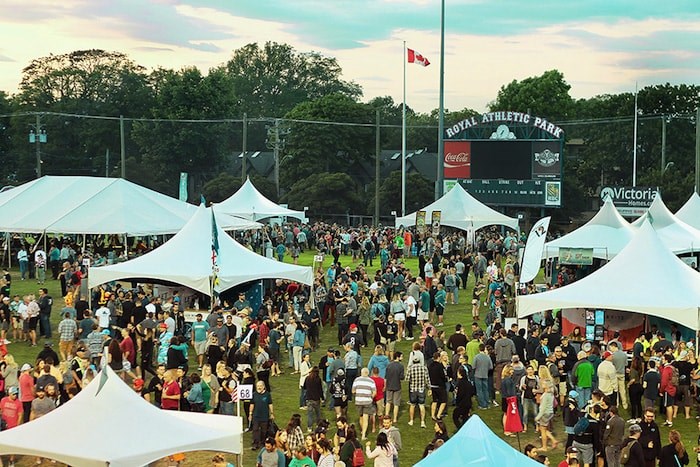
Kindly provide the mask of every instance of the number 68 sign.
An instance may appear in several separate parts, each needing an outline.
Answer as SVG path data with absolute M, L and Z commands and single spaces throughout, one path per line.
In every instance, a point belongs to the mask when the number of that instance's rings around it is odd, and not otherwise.
M 240 400 L 251 400 L 253 397 L 253 385 L 239 385 L 237 388 L 239 401 Z

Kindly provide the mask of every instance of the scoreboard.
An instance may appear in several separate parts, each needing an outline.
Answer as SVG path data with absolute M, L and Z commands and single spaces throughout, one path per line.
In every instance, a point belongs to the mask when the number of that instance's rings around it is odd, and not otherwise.
M 461 132 L 451 131 L 452 139 L 444 140 L 444 166 L 445 190 L 458 182 L 473 196 L 486 204 L 506 206 L 561 207 L 561 188 L 563 153 L 563 133 L 561 129 L 547 122 L 543 129 L 538 127 L 534 129 L 521 118 L 518 122 L 504 122 L 497 117 L 506 118 L 506 114 L 529 115 L 512 112 L 493 112 L 478 119 L 473 117 L 462 122 L 452 128 L 464 128 Z M 492 114 L 502 114 L 495 118 L 487 116 Z

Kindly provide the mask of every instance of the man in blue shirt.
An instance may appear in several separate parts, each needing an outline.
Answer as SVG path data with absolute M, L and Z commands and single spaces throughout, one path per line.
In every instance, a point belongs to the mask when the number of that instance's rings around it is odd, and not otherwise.
M 201 313 L 196 314 L 196 321 L 192 325 L 192 345 L 195 350 L 198 360 L 198 365 L 200 372 L 203 364 L 207 346 L 207 335 L 210 328 L 208 322 L 204 321 Z

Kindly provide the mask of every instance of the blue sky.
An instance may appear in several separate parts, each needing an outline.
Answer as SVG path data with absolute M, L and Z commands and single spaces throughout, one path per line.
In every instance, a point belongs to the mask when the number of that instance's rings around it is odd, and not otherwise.
M 33 58 L 90 48 L 122 51 L 147 68 L 195 65 L 204 71 L 226 61 L 233 50 L 250 42 L 276 41 L 289 43 L 301 51 L 315 50 L 337 58 L 346 78 L 361 84 L 367 99 L 385 94 L 401 101 L 403 60 L 402 41 L 428 58 L 432 64 L 428 68 L 407 67 L 407 101 L 415 109 L 426 112 L 438 106 L 440 0 L 123 0 L 119 1 L 95 0 L 2 0 L 0 10 L 0 89 L 15 92 L 21 78 L 21 71 Z M 483 111 L 502 85 L 556 68 L 563 72 L 575 98 L 634 90 L 635 80 L 641 86 L 663 83 L 700 84 L 700 0 L 681 0 L 661 3 L 648 0 L 541 0 L 537 2 L 518 0 L 446 0 L 446 50 L 445 73 L 446 107 L 455 110 L 468 107 Z

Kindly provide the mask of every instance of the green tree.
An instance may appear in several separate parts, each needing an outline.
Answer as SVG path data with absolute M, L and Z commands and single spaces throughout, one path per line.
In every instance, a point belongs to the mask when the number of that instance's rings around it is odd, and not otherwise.
M 218 203 L 223 201 L 236 192 L 241 186 L 240 178 L 227 173 L 220 173 L 219 175 L 205 184 L 202 189 L 202 194 L 207 202 L 208 203 Z
M 334 173 L 322 172 L 317 174 L 311 175 L 294 183 L 288 193 L 282 197 L 282 202 L 288 203 L 291 208 L 300 210 L 307 206 L 312 216 L 322 218 L 324 215 L 354 213 L 364 214 L 365 207 L 358 193 L 357 188 L 352 178 L 344 173 Z
M 204 181 L 217 175 L 225 165 L 227 152 L 234 151 L 229 145 L 228 134 L 232 124 L 224 122 L 176 122 L 167 120 L 182 119 L 225 119 L 232 105 L 232 94 L 227 82 L 218 71 L 204 77 L 197 68 L 191 67 L 179 71 L 159 69 L 153 72 L 151 79 L 155 94 L 155 103 L 151 113 L 152 117 L 163 120 L 135 122 L 131 133 L 141 157 L 134 162 L 145 168 L 132 176 L 137 181 L 172 196 L 177 191 L 179 172 L 188 172 L 194 192 L 198 192 Z
M 434 189 L 431 182 L 418 173 L 408 173 L 406 179 L 406 212 L 407 214 L 418 210 L 433 201 L 434 195 Z M 400 216 L 402 199 L 401 190 L 401 171 L 393 171 L 381 182 L 379 193 L 379 202 L 380 216 L 385 216 L 390 215 L 391 211 L 396 211 Z M 374 213 L 374 195 L 368 200 L 367 212 Z
M 374 134 L 372 110 L 365 104 L 355 102 L 352 98 L 339 94 L 332 94 L 318 99 L 300 104 L 286 115 L 289 131 L 286 141 L 286 148 L 280 164 L 281 185 L 288 188 L 296 181 L 319 172 L 347 171 L 348 167 L 359 161 L 369 160 L 374 151 Z M 359 125 L 337 124 L 304 123 L 308 121 L 354 123 Z
M 489 104 L 490 111 L 509 110 L 524 112 L 528 111 L 533 115 L 544 117 L 554 122 L 571 117 L 574 109 L 574 102 L 569 94 L 570 86 L 565 80 L 563 74 L 557 70 L 550 70 L 545 72 L 540 76 L 527 78 L 521 81 L 514 80 L 507 85 L 501 87 L 495 100 Z
M 262 47 L 256 43 L 250 43 L 234 51 L 232 58 L 220 68 L 227 74 L 238 101 L 238 110 L 252 116 L 274 117 L 282 115 L 292 110 L 298 104 L 332 94 L 340 94 L 353 98 L 361 96 L 361 88 L 355 83 L 342 80 L 342 70 L 335 58 L 324 56 L 316 52 L 298 52 L 290 45 L 267 41 Z

